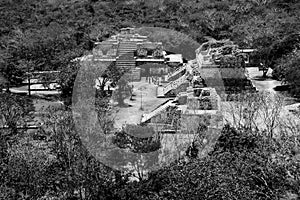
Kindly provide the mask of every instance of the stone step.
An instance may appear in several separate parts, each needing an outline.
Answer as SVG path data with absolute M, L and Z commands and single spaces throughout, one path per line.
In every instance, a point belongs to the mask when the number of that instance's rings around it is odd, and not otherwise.
M 143 115 L 141 121 L 143 123 L 147 122 L 147 121 L 156 116 L 160 114 L 165 111 L 166 111 L 167 108 L 173 105 L 172 100 L 168 100 L 162 104 L 158 107 L 150 112 L 151 113 L 145 114 Z
M 131 67 L 135 67 L 137 65 L 133 64 L 125 64 L 121 63 L 116 65 L 118 67 L 122 67 L 126 66 Z
M 164 87 L 158 86 L 156 92 L 157 99 L 158 98 L 164 98 L 165 97 L 164 92 Z
M 117 60 L 116 63 L 136 63 L 135 60 Z
M 116 62 L 119 63 L 135 63 L 135 60 L 134 59 L 130 60 L 132 59 L 117 59 Z

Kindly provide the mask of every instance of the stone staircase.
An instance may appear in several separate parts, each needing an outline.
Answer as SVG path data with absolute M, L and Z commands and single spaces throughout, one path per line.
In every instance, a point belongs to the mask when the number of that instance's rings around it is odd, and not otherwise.
M 187 78 L 186 75 L 184 75 L 179 78 L 175 80 L 170 82 L 166 85 L 163 88 L 163 94 L 165 95 L 172 90 L 173 90 L 177 89 L 180 85 L 186 82 L 187 82 Z
M 118 55 L 116 62 L 116 66 L 118 67 L 130 69 L 135 67 L 136 65 L 135 59 L 134 56 L 134 52 L 136 51 L 137 47 L 137 45 L 135 41 L 121 41 L 119 44 L 117 55 Z
M 183 66 L 175 70 L 172 74 L 168 75 L 167 79 L 170 81 L 172 81 L 177 78 L 179 78 L 177 77 L 183 74 L 180 74 L 184 72 L 185 69 L 186 71 L 186 65 Z
M 148 121 L 152 118 L 158 115 L 163 112 L 169 107 L 171 106 L 175 106 L 175 103 L 174 105 L 173 100 L 168 100 L 162 104 L 158 107 L 153 110 L 149 113 L 147 114 L 143 114 L 141 121 L 141 123 L 144 123 Z
M 129 55 L 134 55 L 135 50 L 136 52 L 137 46 L 137 45 L 135 41 L 129 41 L 131 40 L 126 41 L 127 40 L 123 41 L 120 41 L 118 51 L 118 56 Z
M 134 58 L 132 59 L 127 58 L 127 59 L 122 58 L 118 58 L 116 61 L 116 66 L 120 68 L 122 68 L 131 69 L 136 67 L 136 63 Z

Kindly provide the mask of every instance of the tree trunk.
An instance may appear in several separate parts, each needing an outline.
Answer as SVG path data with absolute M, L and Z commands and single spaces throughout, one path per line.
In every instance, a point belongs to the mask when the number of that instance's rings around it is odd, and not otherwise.
M 268 69 L 264 69 L 263 72 L 263 77 L 266 78 L 267 76 Z
M 6 85 L 6 92 L 9 93 L 10 93 L 10 85 L 9 81 Z

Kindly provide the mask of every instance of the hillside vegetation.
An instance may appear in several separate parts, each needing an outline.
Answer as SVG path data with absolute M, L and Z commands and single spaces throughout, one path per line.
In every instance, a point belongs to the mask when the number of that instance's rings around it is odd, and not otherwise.
M 32 70 L 53 70 L 65 68 L 70 60 L 92 50 L 94 41 L 103 41 L 122 27 L 129 27 L 153 26 L 166 28 L 178 31 L 188 35 L 199 43 L 204 42 L 207 35 L 216 39 L 229 38 L 244 48 L 256 48 L 261 61 L 268 67 L 289 69 L 297 59 L 290 55 L 299 48 L 300 14 L 300 2 L 296 0 L 202 0 L 188 0 L 184 1 L 174 0 L 155 0 L 151 1 L 141 0 L 122 0 L 118 1 L 112 0 L 101 1 L 95 0 L 4 0 L 0 2 L 0 42 L 1 66 L 0 70 L 10 83 L 18 83 L 28 68 Z M 298 68 L 294 70 L 278 70 L 276 76 L 292 85 L 297 92 L 300 84 L 292 80 L 300 77 Z M 282 65 L 282 59 L 295 60 Z M 293 77 L 289 74 L 296 71 Z
M 68 106 L 73 90 L 74 82 L 80 66 L 75 62 L 71 62 L 74 58 L 90 53 L 96 41 L 103 41 L 123 27 L 159 27 L 180 32 L 197 41 L 189 43 L 196 49 L 196 42 L 201 43 L 210 38 L 232 40 L 242 48 L 257 48 L 257 57 L 267 66 L 273 68 L 275 77 L 290 85 L 292 95 L 299 95 L 300 91 L 300 0 L 113 0 L 0 0 L 0 7 L 0 190 L 0 200 L 94 200 L 145 199 L 154 200 L 183 199 L 269 199 L 300 199 L 300 125 L 300 111 L 295 111 L 281 118 L 282 104 L 272 103 L 268 97 L 251 95 L 234 104 L 237 111 L 231 112 L 235 125 L 225 125 L 216 143 L 207 156 L 201 157 L 201 148 L 207 144 L 200 132 L 195 132 L 194 138 L 184 157 L 148 174 L 143 174 L 140 160 L 135 160 L 136 168 L 131 172 L 123 172 L 105 165 L 98 160 L 93 153 L 100 154 L 97 148 L 94 153 L 85 143 L 92 135 L 91 147 L 101 146 L 104 139 L 111 139 L 117 147 L 135 153 L 153 151 L 160 147 L 160 132 L 155 137 L 139 138 L 132 136 L 125 128 L 122 132 L 114 132 L 112 112 L 108 97 L 98 90 L 91 100 L 74 95 L 73 100 L 84 106 L 76 108 L 84 111 L 82 116 Z M 34 110 L 39 97 L 31 97 L 14 94 L 3 90 L 19 84 L 26 78 L 28 71 L 59 70 L 58 81 L 61 86 L 62 98 L 65 102 L 64 106 Z M 102 76 L 106 79 L 119 80 L 124 73 L 114 65 L 110 65 Z M 95 85 L 91 75 L 99 77 L 95 70 L 98 66 L 91 64 L 79 79 Z M 35 120 L 37 116 L 43 125 L 31 133 L 20 127 Z M 146 128 L 134 125 L 130 131 L 138 135 L 145 135 Z M 98 119 L 88 110 L 81 108 L 93 102 Z M 110 159 L 129 161 L 127 155 L 117 155 L 111 156 L 104 154 Z M 80 130 L 74 117 L 84 123 L 93 118 L 92 122 L 85 124 L 88 128 Z M 263 129 L 255 122 L 261 112 L 263 117 Z M 94 120 L 100 124 L 100 129 L 94 129 Z M 160 31 L 152 36 L 159 39 Z M 189 46 L 179 45 L 183 51 Z M 91 93 L 91 90 L 84 90 L 85 94 Z M 141 30 L 145 32 L 152 29 L 146 28 Z M 80 135 L 79 131 L 83 131 L 86 135 Z M 168 41 L 167 35 L 162 41 Z M 131 181 L 134 175 L 137 181 Z M 256 98 L 261 97 L 260 102 Z

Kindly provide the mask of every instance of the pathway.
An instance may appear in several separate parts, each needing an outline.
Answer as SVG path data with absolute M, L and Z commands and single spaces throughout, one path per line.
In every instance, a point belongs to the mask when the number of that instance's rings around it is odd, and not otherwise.
M 262 72 L 257 69 L 259 68 L 255 67 L 249 67 L 251 68 L 247 68 L 249 76 L 249 77 L 253 83 L 256 88 L 260 91 L 268 91 L 277 92 L 273 89 L 277 86 L 280 86 L 281 84 L 281 82 L 273 79 L 271 77 L 272 71 L 270 68 L 267 74 L 268 78 L 262 78 Z

